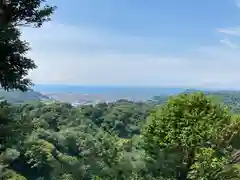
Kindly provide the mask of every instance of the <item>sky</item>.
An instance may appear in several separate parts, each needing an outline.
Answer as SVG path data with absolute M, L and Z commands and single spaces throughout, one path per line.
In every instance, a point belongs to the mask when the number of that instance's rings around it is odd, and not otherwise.
M 190 0 L 129 0 L 72 0 L 66 1 L 48 0 L 48 4 L 58 6 L 57 10 L 52 17 L 52 21 L 47 23 L 41 28 L 23 28 L 23 39 L 27 40 L 32 48 L 28 55 L 34 59 L 38 67 L 35 71 L 30 71 L 29 76 L 35 84 L 68 84 L 91 85 L 115 85 L 138 86 L 185 87 L 218 88 L 240 88 L 240 0 L 200 0 L 196 1 Z

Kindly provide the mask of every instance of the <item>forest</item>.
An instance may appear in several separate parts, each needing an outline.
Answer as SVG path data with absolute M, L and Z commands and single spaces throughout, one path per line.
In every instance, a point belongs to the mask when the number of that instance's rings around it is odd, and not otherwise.
M 240 180 L 240 174 L 240 92 L 234 92 L 187 92 L 171 97 L 155 97 L 146 102 L 133 102 L 126 100 L 120 100 L 110 103 L 104 103 L 74 107 L 70 104 L 57 102 L 47 103 L 38 100 L 27 103 L 21 103 L 25 99 L 37 99 L 41 95 L 32 92 L 30 96 L 23 97 L 21 93 L 15 96 L 9 96 L 9 101 L 0 98 L 0 179 L 5 180 Z M 32 80 L 27 78 L 28 72 L 38 67 L 28 54 L 31 47 L 28 42 L 22 39 L 22 27 L 30 27 L 39 28 L 46 22 L 51 20 L 51 17 L 57 6 L 48 5 L 46 0 L 13 0 L 0 2 L 0 79 L 1 93 L 5 95 L 5 91 L 15 90 L 26 91 L 32 86 Z
M 214 98 L 210 95 L 199 92 L 197 93 L 184 93 L 171 97 L 166 101 L 156 97 L 154 101 L 144 103 L 121 100 L 110 103 L 104 103 L 74 107 L 69 104 L 56 102 L 49 104 L 39 101 L 21 104 L 11 104 L 5 101 L 1 101 L 0 108 L 1 129 L 0 134 L 0 163 L 1 179 L 20 180 L 80 180 L 105 179 L 128 180 L 142 179 L 181 180 L 185 179 L 208 180 L 221 180 L 229 179 L 234 180 L 240 178 L 240 155 L 239 146 L 240 118 L 237 114 L 238 105 L 232 93 L 222 95 L 222 101 L 225 97 L 229 101 L 219 102 L 219 95 Z

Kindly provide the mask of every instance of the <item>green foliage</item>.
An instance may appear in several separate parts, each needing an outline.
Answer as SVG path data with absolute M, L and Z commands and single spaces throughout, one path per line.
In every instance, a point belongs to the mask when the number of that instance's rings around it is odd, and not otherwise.
M 40 27 L 44 22 L 48 21 L 55 8 L 50 6 L 43 5 L 44 0 L 36 0 L 32 1 L 26 0 L 12 0 L 5 4 L 1 4 L 0 11 L 1 9 L 0 24 L 0 48 L 1 52 L 0 57 L 0 86 L 6 90 L 17 89 L 22 91 L 26 91 L 29 85 L 31 85 L 31 81 L 25 77 L 28 73 L 29 70 L 36 68 L 36 66 L 33 61 L 33 60 L 27 57 L 26 54 L 29 50 L 29 46 L 27 42 L 20 39 L 21 35 L 20 26 L 29 26 Z
M 3 180 L 28 180 L 26 178 L 12 170 L 7 169 L 4 173 L 3 178 L 2 176 Z
M 210 148 L 200 148 L 196 154 L 195 159 L 196 162 L 192 165 L 191 170 L 188 175 L 189 177 L 189 179 L 200 180 L 204 179 L 208 180 L 215 179 L 227 179 L 223 172 L 229 162 L 229 161 L 226 157 L 222 156 L 219 157 L 214 149 Z M 232 174 L 233 176 L 231 177 L 234 177 L 234 174 Z M 229 174 L 226 175 L 229 176 Z
M 238 163 L 240 162 L 239 139 L 240 119 L 238 115 L 232 115 L 221 105 L 217 105 L 212 98 L 201 94 L 183 94 L 170 98 L 166 105 L 154 106 L 147 103 L 138 103 L 120 100 L 114 103 L 103 103 L 95 105 L 75 107 L 65 103 L 57 103 L 45 104 L 41 102 L 13 105 L 3 101 L 0 107 L 0 120 L 5 131 L 1 131 L 0 173 L 4 179 L 53 180 L 76 180 L 80 179 L 87 180 L 99 179 L 104 180 L 133 180 L 138 179 L 160 180 L 195 179 L 204 180 L 239 179 L 240 169 Z M 134 131 L 133 125 L 139 130 Z
M 10 104 L 4 101 L 0 102 L 0 124 L 1 122 L 0 131 L 0 153 L 6 149 L 12 146 L 12 144 L 16 144 L 21 142 L 27 133 L 28 134 L 31 130 L 31 122 L 29 118 L 23 115 L 18 113 L 18 107 L 10 105 Z
M 228 107 L 228 109 L 235 113 L 239 113 L 240 111 L 240 93 L 236 91 L 220 91 L 216 92 L 212 92 L 206 93 L 208 95 L 216 99 L 217 101 L 217 103 L 219 103 L 223 104 Z
M 25 148 L 26 146 L 26 151 L 24 155 L 29 159 L 28 162 L 32 167 L 41 166 L 39 167 L 45 166 L 51 163 L 54 159 L 52 155 L 52 153 L 55 147 L 54 146 L 54 145 L 44 140 L 40 139 L 41 140 L 35 140 L 26 142 Z
M 170 145 L 173 146 L 180 146 L 184 148 L 189 148 L 201 146 L 205 143 L 209 141 L 214 139 L 221 131 L 225 126 L 230 124 L 231 120 L 231 116 L 227 112 L 219 106 L 214 104 L 202 94 L 196 95 L 195 94 L 191 95 L 182 94 L 169 100 L 168 104 L 162 108 L 157 110 L 156 113 L 152 114 L 149 118 L 151 125 L 149 125 L 147 131 L 158 137 L 162 141 L 158 143 L 162 149 Z
M 184 179 L 194 177 L 193 179 L 209 179 L 208 174 L 214 172 L 228 163 L 229 157 L 232 151 L 232 147 L 227 143 L 222 143 L 229 140 L 227 133 L 232 123 L 230 114 L 225 109 L 218 105 L 211 102 L 202 92 L 198 94 L 184 94 L 171 98 L 166 105 L 159 109 L 149 117 L 147 125 L 143 133 L 143 146 L 148 156 L 147 157 L 151 165 L 149 166 L 155 175 L 159 173 L 167 177 L 175 177 L 178 179 Z M 155 169 L 152 169 L 155 163 Z M 161 168 L 162 172 L 158 172 Z
M 152 106 L 149 105 L 145 103 L 136 103 L 129 101 L 123 100 L 119 100 L 118 102 L 112 103 L 107 104 L 105 103 L 98 104 L 94 106 L 91 105 L 87 106 L 83 106 L 82 105 L 81 110 L 85 116 L 89 116 L 94 123 L 102 128 L 107 131 L 112 131 L 116 133 L 121 137 L 123 138 L 127 138 L 131 137 L 136 134 L 140 134 L 141 125 L 145 122 L 146 117 L 147 117 Z

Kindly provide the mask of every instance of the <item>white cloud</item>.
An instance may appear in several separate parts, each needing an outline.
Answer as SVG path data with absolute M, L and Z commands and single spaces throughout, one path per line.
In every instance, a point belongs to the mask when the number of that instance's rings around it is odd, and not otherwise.
M 224 45 L 233 49 L 237 49 L 239 46 L 236 44 L 232 42 L 228 39 L 224 39 L 220 40 L 220 43 Z
M 226 86 L 230 87 L 240 87 L 240 77 L 240 60 L 239 62 L 240 52 L 232 49 L 219 46 L 211 47 L 205 47 L 197 49 L 190 49 L 186 56 L 177 56 L 173 54 L 163 55 L 163 52 L 155 53 L 159 50 L 163 48 L 166 43 L 166 39 L 161 38 L 134 37 L 126 35 L 120 35 L 110 31 L 100 29 L 81 27 L 75 27 L 64 25 L 54 24 L 52 23 L 40 29 L 25 29 L 24 38 L 29 40 L 33 49 L 29 54 L 35 61 L 39 68 L 31 72 L 29 76 L 36 83 L 82 84 L 106 84 L 117 85 L 121 84 L 128 85 L 144 85 L 149 86 L 153 85 L 166 86 L 210 87 L 222 87 Z
M 164 47 L 166 44 L 166 38 L 155 38 L 131 36 L 126 35 L 116 34 L 106 29 L 96 29 L 92 27 L 78 27 L 69 25 L 57 24 L 53 23 L 49 23 L 38 29 L 32 29 L 28 28 L 24 29 L 24 37 L 34 43 L 34 46 L 41 46 L 41 49 L 45 48 L 41 45 L 48 43 L 48 46 L 46 46 L 45 51 L 51 50 L 55 48 L 56 43 L 58 51 L 60 47 L 61 50 L 71 49 L 74 51 L 78 50 L 85 51 L 117 51 L 115 50 L 128 51 L 130 48 L 132 53 L 134 51 L 139 52 L 140 49 L 141 52 L 155 49 L 157 51 L 159 47 Z M 50 49 L 47 47 L 53 45 Z
M 240 36 L 240 27 L 236 27 L 232 28 L 221 28 L 217 29 L 218 31 L 218 32 L 228 35 Z

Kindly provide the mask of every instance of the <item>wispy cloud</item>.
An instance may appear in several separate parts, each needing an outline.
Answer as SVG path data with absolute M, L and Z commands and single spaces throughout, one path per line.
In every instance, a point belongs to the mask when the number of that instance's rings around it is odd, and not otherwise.
M 139 53 L 138 52 L 146 53 L 151 51 L 151 53 L 155 53 L 162 49 L 163 52 L 165 47 L 166 49 L 168 39 L 164 37 L 142 37 L 119 34 L 113 32 L 107 29 L 102 29 L 93 27 L 79 26 L 67 25 L 54 23 L 50 23 L 46 24 L 42 28 L 33 30 L 28 28 L 24 29 L 23 36 L 28 40 L 32 42 L 37 42 L 34 46 L 40 45 L 41 47 L 45 42 L 52 43 L 53 47 L 51 49 L 55 47 L 56 43 L 59 51 L 62 50 L 70 49 L 73 51 L 79 50 L 83 53 L 91 53 L 89 52 L 94 51 L 121 52 Z M 44 49 L 46 51 L 50 51 L 49 47 Z M 171 41 L 175 42 L 173 38 Z M 40 36 L 36 34 L 42 34 Z M 51 44 L 47 44 L 50 46 Z M 41 49 L 45 48 L 43 47 Z
M 235 49 L 239 48 L 239 45 L 235 43 L 234 43 L 227 38 L 225 37 L 229 37 L 231 36 L 235 38 L 234 41 L 238 41 L 240 36 L 240 26 L 237 26 L 235 27 L 219 28 L 218 27 L 217 32 L 223 35 L 224 35 L 225 38 L 220 40 L 220 43 L 233 49 Z M 236 5 L 240 8 L 240 0 L 235 0 Z
M 230 37 L 235 38 L 234 41 L 238 41 L 240 36 L 240 26 L 235 26 L 237 27 L 223 28 L 218 28 L 217 31 L 219 33 L 223 35 L 224 35 L 225 38 L 220 40 L 220 43 L 226 46 L 232 48 L 230 49 L 235 49 L 239 48 L 239 45 L 236 43 L 229 40 L 230 39 L 225 37 Z M 236 5 L 240 8 L 240 0 L 235 0 Z
M 235 27 L 233 28 L 218 28 L 217 31 L 219 32 L 227 35 L 240 36 L 240 27 Z
M 240 83 L 230 83 L 239 81 L 240 73 L 239 69 L 240 65 L 239 56 L 240 58 L 240 52 L 222 46 L 208 47 L 193 49 L 189 48 L 187 55 L 178 56 L 173 53 L 163 53 L 163 51 L 156 52 L 157 50 L 163 48 L 167 41 L 159 41 L 160 39 L 141 37 L 134 37 L 126 35 L 120 35 L 112 31 L 91 28 L 54 24 L 50 24 L 40 29 L 27 29 L 24 34 L 24 38 L 29 40 L 33 49 L 29 55 L 33 57 L 39 69 L 32 71 L 29 76 L 36 83 L 83 84 L 106 84 L 117 85 L 121 84 L 130 85 L 141 85 L 150 86 L 154 85 L 167 86 L 206 87 L 224 87 L 226 84 L 228 87 L 235 86 Z M 227 43 L 226 40 L 221 43 Z M 153 53 L 152 49 L 156 49 Z
M 220 43 L 226 46 L 231 48 L 232 49 L 236 49 L 240 47 L 236 44 L 232 42 L 228 39 L 222 39 L 221 41 L 220 39 Z

